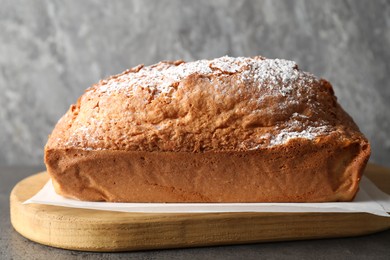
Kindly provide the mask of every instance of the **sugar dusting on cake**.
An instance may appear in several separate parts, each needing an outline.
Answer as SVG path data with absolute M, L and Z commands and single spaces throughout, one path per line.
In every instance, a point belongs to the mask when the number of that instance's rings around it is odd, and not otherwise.
M 277 135 L 273 136 L 270 140 L 269 146 L 275 146 L 284 144 L 288 142 L 289 140 L 299 138 L 305 139 L 312 140 L 319 136 L 329 132 L 330 128 L 326 125 L 317 127 L 310 126 L 305 129 L 301 131 L 292 131 L 288 129 L 282 129 Z
M 319 120 L 314 123 L 312 122 L 313 125 L 304 125 L 305 119 L 308 119 L 308 117 L 304 115 L 296 113 L 293 113 L 289 122 L 287 122 L 282 128 L 277 126 L 278 134 L 271 136 L 270 139 L 269 146 L 276 146 L 284 144 L 288 142 L 289 140 L 299 138 L 310 140 L 314 139 L 320 135 L 324 135 L 329 133 L 333 130 L 324 120 Z
M 261 57 L 250 58 L 242 57 L 233 58 L 233 57 L 224 56 L 213 60 L 202 60 L 191 62 L 179 62 L 175 63 L 167 62 L 161 62 L 157 64 L 144 67 L 142 66 L 135 70 L 126 72 L 103 81 L 95 86 L 95 90 L 106 95 L 118 94 L 124 94 L 127 96 L 135 95 L 138 89 L 148 89 L 152 95 L 165 95 L 170 94 L 180 87 L 180 82 L 191 75 L 195 74 L 207 76 L 231 75 L 235 75 L 237 85 L 244 83 L 245 86 L 252 86 L 259 89 L 265 89 L 264 93 L 264 97 L 268 95 L 282 97 L 284 101 L 277 105 L 281 111 L 285 107 L 298 102 L 293 95 L 300 96 L 300 89 L 318 80 L 314 75 L 299 70 L 295 62 L 282 59 L 268 59 Z M 316 138 L 317 136 L 327 134 L 330 130 L 329 126 L 325 123 L 316 125 L 306 126 L 301 122 L 307 121 L 304 115 L 294 113 L 286 124 L 282 127 L 276 125 L 274 133 L 259 137 L 259 140 L 263 138 L 268 140 L 267 145 L 268 147 L 280 145 L 287 143 L 290 139 L 302 138 L 311 140 Z M 100 142 L 91 137 L 88 128 L 75 129 L 75 131 L 69 140 L 70 143 L 83 141 L 77 138 L 82 133 L 95 142 Z M 221 86 L 227 89 L 233 87 L 225 84 Z M 221 89 L 217 89 L 221 93 L 229 93 Z M 256 149 L 260 147 L 256 146 L 248 149 Z
M 282 95 L 288 95 L 292 90 L 292 85 L 299 77 L 303 75 L 301 71 L 299 71 L 296 63 L 292 61 L 280 59 L 268 59 L 260 57 L 254 58 L 238 57 L 236 58 L 226 56 L 212 60 L 202 60 L 184 63 L 184 62 L 177 65 L 170 63 L 162 62 L 151 66 L 143 67 L 138 72 L 129 72 L 121 74 L 117 77 L 102 81 L 97 90 L 101 92 L 109 94 L 121 91 L 125 91 L 130 96 L 138 87 L 148 88 L 157 95 L 164 93 L 169 93 L 176 83 L 193 74 L 208 75 L 230 74 L 239 73 L 242 81 L 254 80 L 258 85 L 259 88 L 264 87 L 277 90 Z

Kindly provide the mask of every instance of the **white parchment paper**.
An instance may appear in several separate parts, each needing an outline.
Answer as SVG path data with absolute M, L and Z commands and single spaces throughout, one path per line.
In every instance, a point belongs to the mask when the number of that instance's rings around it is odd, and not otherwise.
M 33 203 L 78 208 L 113 211 L 128 212 L 161 213 L 211 213 L 234 212 L 363 212 L 383 216 L 390 217 L 387 212 L 390 212 L 390 196 L 381 191 L 368 179 L 363 177 L 360 184 L 360 189 L 353 202 L 314 203 L 120 203 L 98 202 L 88 202 L 75 200 L 62 197 L 55 192 L 51 180 L 35 195 L 22 204 L 29 204 Z

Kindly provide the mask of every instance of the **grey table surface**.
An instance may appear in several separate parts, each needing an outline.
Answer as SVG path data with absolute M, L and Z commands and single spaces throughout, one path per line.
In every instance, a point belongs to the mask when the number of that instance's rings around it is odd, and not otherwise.
M 207 247 L 182 249 L 160 250 L 117 253 L 94 253 L 65 250 L 50 247 L 38 244 L 23 237 L 16 232 L 11 225 L 9 214 L 9 195 L 12 189 L 17 182 L 28 176 L 44 169 L 44 167 L 0 167 L 0 259 L 76 259 L 80 258 L 85 259 L 287 259 L 390 259 L 390 230 L 374 234 L 358 237 L 282 242 Z

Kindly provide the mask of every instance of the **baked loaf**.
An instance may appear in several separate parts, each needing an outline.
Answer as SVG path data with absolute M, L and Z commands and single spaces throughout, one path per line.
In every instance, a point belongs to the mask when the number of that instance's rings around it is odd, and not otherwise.
M 339 105 L 329 82 L 302 71 L 291 61 L 261 57 L 245 58 L 222 57 L 212 60 L 162 62 L 148 67 L 141 65 L 101 81 L 87 90 L 59 121 L 52 133 L 45 148 L 45 162 L 57 193 L 70 198 L 92 201 L 130 202 L 308 202 L 349 201 L 353 199 L 358 189 L 359 181 L 370 154 L 370 145 L 351 118 Z

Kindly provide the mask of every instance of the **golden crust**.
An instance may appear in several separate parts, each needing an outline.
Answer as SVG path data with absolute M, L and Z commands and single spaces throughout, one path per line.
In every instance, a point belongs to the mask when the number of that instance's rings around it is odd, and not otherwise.
M 351 200 L 357 192 L 359 180 L 370 153 L 369 143 L 349 116 L 338 104 L 330 83 L 298 69 L 297 65 L 291 61 L 266 59 L 262 57 L 246 58 L 223 57 L 218 59 L 192 62 L 163 62 L 147 67 L 140 65 L 123 73 L 102 81 L 88 89 L 57 124 L 45 148 L 45 162 L 59 194 L 84 200 L 104 201 L 155 202 L 223 202 L 302 201 L 342 201 Z

